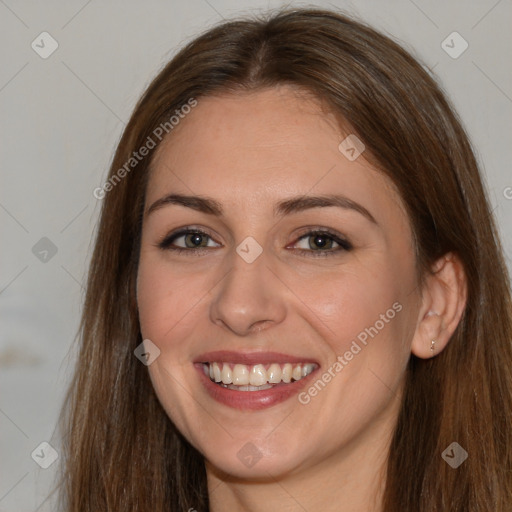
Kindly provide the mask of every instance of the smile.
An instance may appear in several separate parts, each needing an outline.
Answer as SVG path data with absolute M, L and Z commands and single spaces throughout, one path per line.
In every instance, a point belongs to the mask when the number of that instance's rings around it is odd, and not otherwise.
M 242 364 L 232 364 L 225 362 L 212 362 L 203 364 L 203 370 L 205 375 L 209 376 L 210 380 L 226 388 L 239 391 L 259 391 L 272 388 L 275 384 L 284 383 L 288 384 L 294 381 L 298 381 L 310 374 L 318 366 L 314 363 L 298 364 L 287 363 L 281 364 L 277 363 L 248 365 Z
M 261 410 L 278 404 L 287 400 L 300 392 L 320 366 L 317 362 L 311 359 L 273 352 L 216 351 L 207 353 L 195 359 L 194 364 L 206 393 L 217 402 L 231 408 L 243 410 Z

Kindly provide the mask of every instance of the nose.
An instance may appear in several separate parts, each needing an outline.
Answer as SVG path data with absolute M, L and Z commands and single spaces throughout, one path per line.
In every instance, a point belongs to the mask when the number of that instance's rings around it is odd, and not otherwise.
M 278 324 L 282 322 L 286 316 L 286 305 L 282 284 L 267 266 L 263 255 L 252 263 L 248 263 L 235 254 L 235 262 L 226 276 L 215 290 L 215 294 L 210 305 L 210 318 L 213 323 L 228 329 L 239 336 L 246 336 Z

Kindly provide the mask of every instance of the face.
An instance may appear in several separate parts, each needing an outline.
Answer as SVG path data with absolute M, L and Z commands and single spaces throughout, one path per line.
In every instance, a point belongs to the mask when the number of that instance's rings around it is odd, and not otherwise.
M 388 178 L 379 173 L 347 145 L 338 146 L 351 132 L 341 130 L 333 116 L 323 111 L 315 101 L 286 86 L 247 94 L 202 98 L 158 150 L 148 183 L 137 286 L 137 295 L 142 336 L 158 347 L 161 353 L 148 368 L 155 391 L 168 415 L 185 437 L 204 455 L 209 465 L 233 475 L 260 477 L 297 472 L 365 450 L 380 439 L 388 438 L 395 422 L 419 304 L 411 229 L 401 201 Z

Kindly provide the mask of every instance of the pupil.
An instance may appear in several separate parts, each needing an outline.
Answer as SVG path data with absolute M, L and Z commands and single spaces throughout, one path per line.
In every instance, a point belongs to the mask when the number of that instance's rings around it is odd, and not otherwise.
M 198 233 L 194 234 L 192 234 L 189 239 L 191 243 L 195 246 L 200 246 L 202 242 L 202 235 Z
M 318 248 L 325 248 L 328 243 L 328 241 L 326 237 L 322 235 L 316 235 L 313 239 L 314 245 Z

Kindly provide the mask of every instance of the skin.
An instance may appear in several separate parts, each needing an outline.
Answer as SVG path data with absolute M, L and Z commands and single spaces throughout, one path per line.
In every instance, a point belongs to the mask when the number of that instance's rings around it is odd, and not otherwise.
M 148 367 L 154 388 L 166 412 L 186 438 L 205 456 L 212 510 L 359 511 L 379 510 L 388 447 L 398 414 L 406 365 L 412 352 L 419 357 L 431 357 L 431 339 L 436 339 L 434 356 L 444 348 L 460 319 L 465 301 L 465 280 L 460 264 L 452 254 L 440 260 L 422 290 L 418 286 L 410 224 L 401 201 L 388 178 L 377 172 L 363 157 L 350 162 L 337 147 L 350 131 L 341 129 L 332 114 L 327 114 L 315 100 L 287 86 L 250 93 L 202 98 L 157 151 L 147 188 L 137 289 L 142 336 L 158 346 L 162 354 Z M 261 411 L 241 411 L 213 401 L 203 388 L 192 361 L 202 353 L 213 350 L 284 352 L 320 362 L 316 381 L 347 351 L 360 332 L 373 325 L 397 302 L 403 307 L 308 404 L 301 404 L 296 397 Z M 319 207 L 275 217 L 274 204 L 294 196 L 318 196 L 339 193 L 367 208 L 376 224 L 355 210 L 336 207 Z M 162 239 L 186 225 L 209 232 L 203 252 L 178 253 L 157 247 Z M 224 213 L 219 217 L 179 205 L 167 205 L 148 213 L 150 205 L 168 193 L 207 196 L 221 203 Z M 337 243 L 320 250 L 304 235 L 319 228 L 333 229 L 352 244 L 352 251 L 337 250 Z M 254 262 L 248 263 L 236 253 L 236 247 L 250 235 L 264 250 Z M 236 454 L 247 442 L 256 446 L 262 458 L 250 468 L 243 464 Z M 183 237 L 173 243 L 184 247 Z

